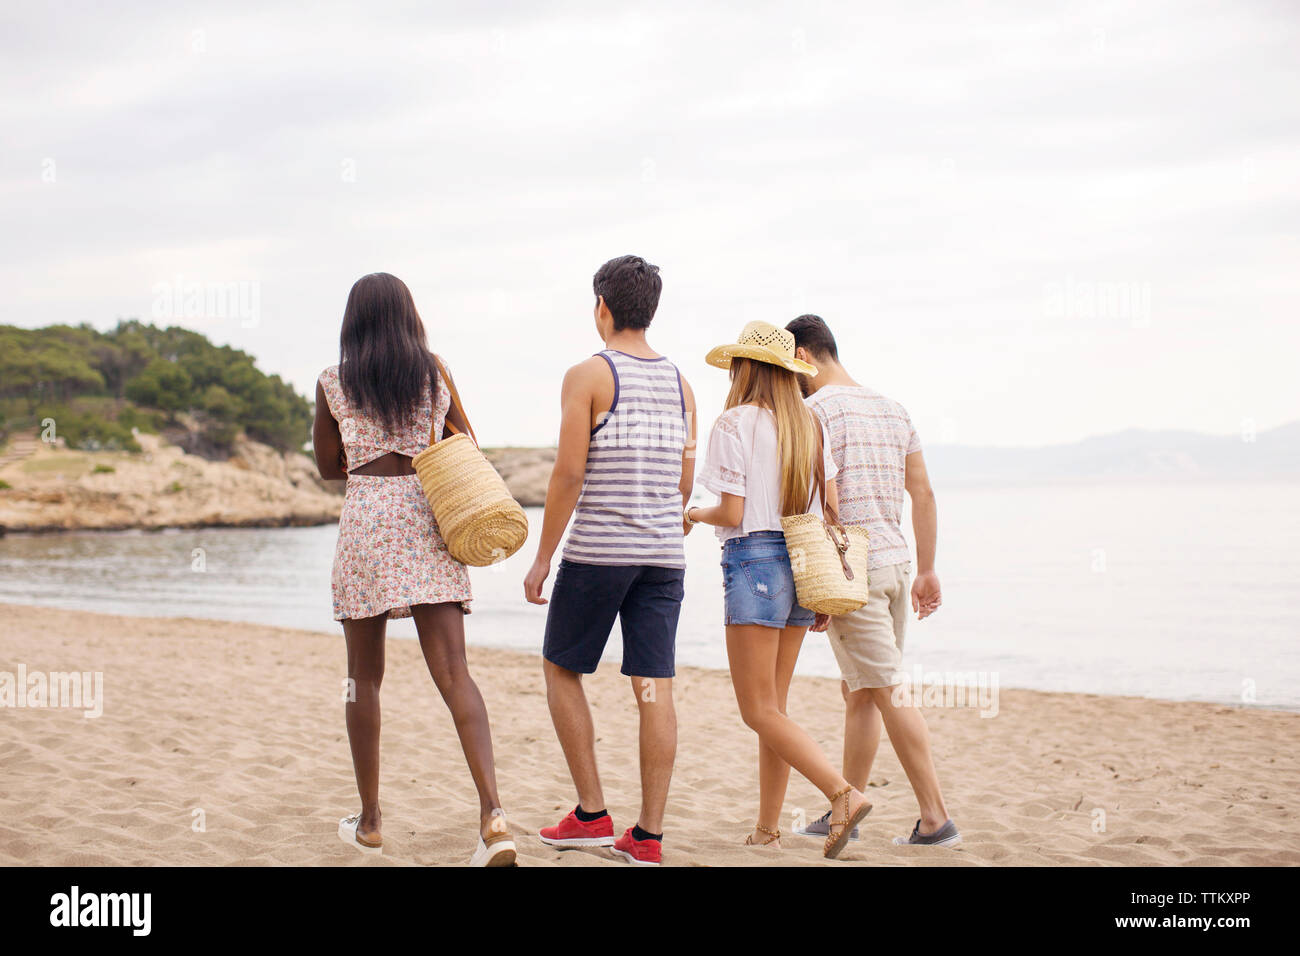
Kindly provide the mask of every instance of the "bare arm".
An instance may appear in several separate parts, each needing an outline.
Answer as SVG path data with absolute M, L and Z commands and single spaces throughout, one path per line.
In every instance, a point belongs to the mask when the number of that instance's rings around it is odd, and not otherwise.
M 683 509 L 687 506 L 693 493 L 695 466 L 697 451 L 697 429 L 695 397 L 688 382 L 681 378 L 688 434 L 683 454 L 681 478 L 679 485 L 682 497 Z M 683 527 L 684 533 L 689 533 L 692 526 L 684 522 Z
M 537 555 L 524 581 L 525 598 L 531 603 L 546 604 L 540 592 L 550 571 L 551 562 L 578 501 L 585 475 L 590 439 L 593 396 L 598 370 L 589 360 L 569 370 L 564 379 L 561 394 L 561 426 L 556 458 L 549 483 Z
M 689 509 L 689 517 L 697 522 L 725 528 L 736 527 L 743 522 L 745 497 L 727 493 L 722 493 L 718 504 L 711 506 L 697 506 Z
M 912 602 L 914 610 L 922 620 L 940 607 L 942 602 L 940 583 L 935 570 L 937 543 L 937 503 L 928 475 L 922 453 L 918 451 L 906 456 L 905 487 L 911 499 L 913 531 L 916 539 L 918 568 L 912 589 Z
M 337 421 L 332 417 L 322 385 L 318 381 L 316 389 L 315 416 L 313 426 L 313 450 L 319 473 L 323 479 L 330 480 L 346 479 L 346 458 Z

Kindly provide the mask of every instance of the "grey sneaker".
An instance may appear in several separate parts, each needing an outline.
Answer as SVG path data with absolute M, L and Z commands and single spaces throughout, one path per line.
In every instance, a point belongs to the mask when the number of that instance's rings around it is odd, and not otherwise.
M 919 832 L 920 820 L 918 820 L 910 836 L 906 837 L 897 837 L 892 841 L 897 845 L 920 845 L 954 847 L 961 843 L 961 837 L 954 823 L 949 819 L 936 831 L 930 834 L 923 834 Z
M 800 828 L 795 829 L 795 834 L 823 837 L 827 837 L 830 831 L 829 824 L 831 812 L 828 811 L 818 819 Z M 854 827 L 850 836 L 850 840 L 858 840 L 860 836 L 858 827 Z

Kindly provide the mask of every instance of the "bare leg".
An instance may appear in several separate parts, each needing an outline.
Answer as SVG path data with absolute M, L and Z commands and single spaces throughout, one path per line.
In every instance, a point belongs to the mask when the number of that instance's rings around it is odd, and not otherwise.
M 761 741 L 817 787 L 828 798 L 849 785 L 830 763 L 814 741 L 778 707 L 776 672 L 781 632 L 777 629 L 758 626 L 735 625 L 726 627 L 728 656 L 733 684 L 743 721 L 759 735 Z M 856 812 L 866 801 L 861 793 L 850 794 L 850 813 Z
M 907 776 L 918 801 L 921 815 L 921 833 L 936 832 L 948 820 L 931 751 L 928 730 L 924 717 L 919 708 L 911 706 L 909 693 L 905 688 L 896 707 L 893 697 L 896 687 L 871 689 L 871 693 L 879 710 L 892 745 Z
M 650 833 L 662 833 L 664 813 L 675 759 L 677 740 L 677 727 L 671 678 L 652 678 L 632 677 L 631 682 L 639 710 L 639 746 L 642 800 L 638 826 Z
M 347 651 L 348 676 L 351 682 L 351 693 L 345 705 L 345 720 L 361 804 L 361 816 L 357 831 L 359 836 L 373 842 L 380 840 L 381 816 L 379 800 L 380 688 L 384 674 L 386 614 L 374 617 L 342 621 Z
M 488 836 L 492 810 L 500 807 L 496 781 L 490 723 L 483 698 L 469 672 L 465 652 L 463 610 L 457 602 L 433 605 L 415 605 L 412 610 L 426 664 L 435 683 L 452 716 L 469 769 L 479 797 L 481 834 Z
M 606 808 L 596 764 L 594 726 L 582 683 L 582 675 L 544 660 L 543 666 L 546 683 L 548 705 L 555 730 L 577 790 L 579 804 L 586 812 L 597 812 Z
M 841 681 L 841 689 L 846 703 L 844 738 L 844 776 L 858 789 L 865 792 L 868 785 L 871 769 L 879 747 L 883 722 L 871 690 L 866 688 L 853 692 L 849 691 L 845 682 Z
M 788 784 L 790 765 L 759 737 L 759 777 L 760 791 L 758 824 L 774 832 L 779 829 L 783 805 Z M 806 630 L 802 627 L 781 629 L 776 660 L 776 705 L 780 714 L 787 715 L 788 691 Z M 769 839 L 770 835 L 756 829 L 753 835 L 755 842 L 762 843 Z

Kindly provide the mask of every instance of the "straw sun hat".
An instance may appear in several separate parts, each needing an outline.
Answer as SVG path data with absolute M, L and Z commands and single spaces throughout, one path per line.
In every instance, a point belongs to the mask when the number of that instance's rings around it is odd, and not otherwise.
M 718 368 L 729 369 L 734 358 L 745 358 L 780 366 L 792 372 L 813 376 L 817 375 L 817 369 L 812 365 L 795 358 L 795 340 L 793 335 L 786 330 L 762 321 L 752 321 L 745 326 L 736 343 L 715 347 L 706 356 L 706 362 Z

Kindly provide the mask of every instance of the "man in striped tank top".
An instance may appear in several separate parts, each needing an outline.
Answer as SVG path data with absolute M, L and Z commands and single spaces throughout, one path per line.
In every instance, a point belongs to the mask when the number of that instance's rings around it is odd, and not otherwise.
M 567 371 L 561 391 L 562 421 L 556 461 L 549 484 L 537 556 L 523 583 L 528 602 L 546 604 L 541 592 L 567 525 L 574 518 L 551 593 L 543 649 L 549 711 L 578 793 L 578 806 L 557 825 L 540 830 L 542 842 L 559 847 L 609 846 L 633 864 L 657 865 L 661 858 L 663 816 L 676 752 L 676 721 L 672 695 L 676 629 L 684 591 L 683 510 L 694 486 L 694 395 L 672 362 L 649 347 L 645 334 L 656 310 L 662 285 L 658 268 L 633 255 L 607 261 L 594 276 L 596 328 L 607 348 Z M 623 639 L 622 673 L 630 678 L 640 717 L 641 810 L 638 821 L 616 840 L 597 771 L 594 728 L 581 677 L 595 671 L 617 616 Z

